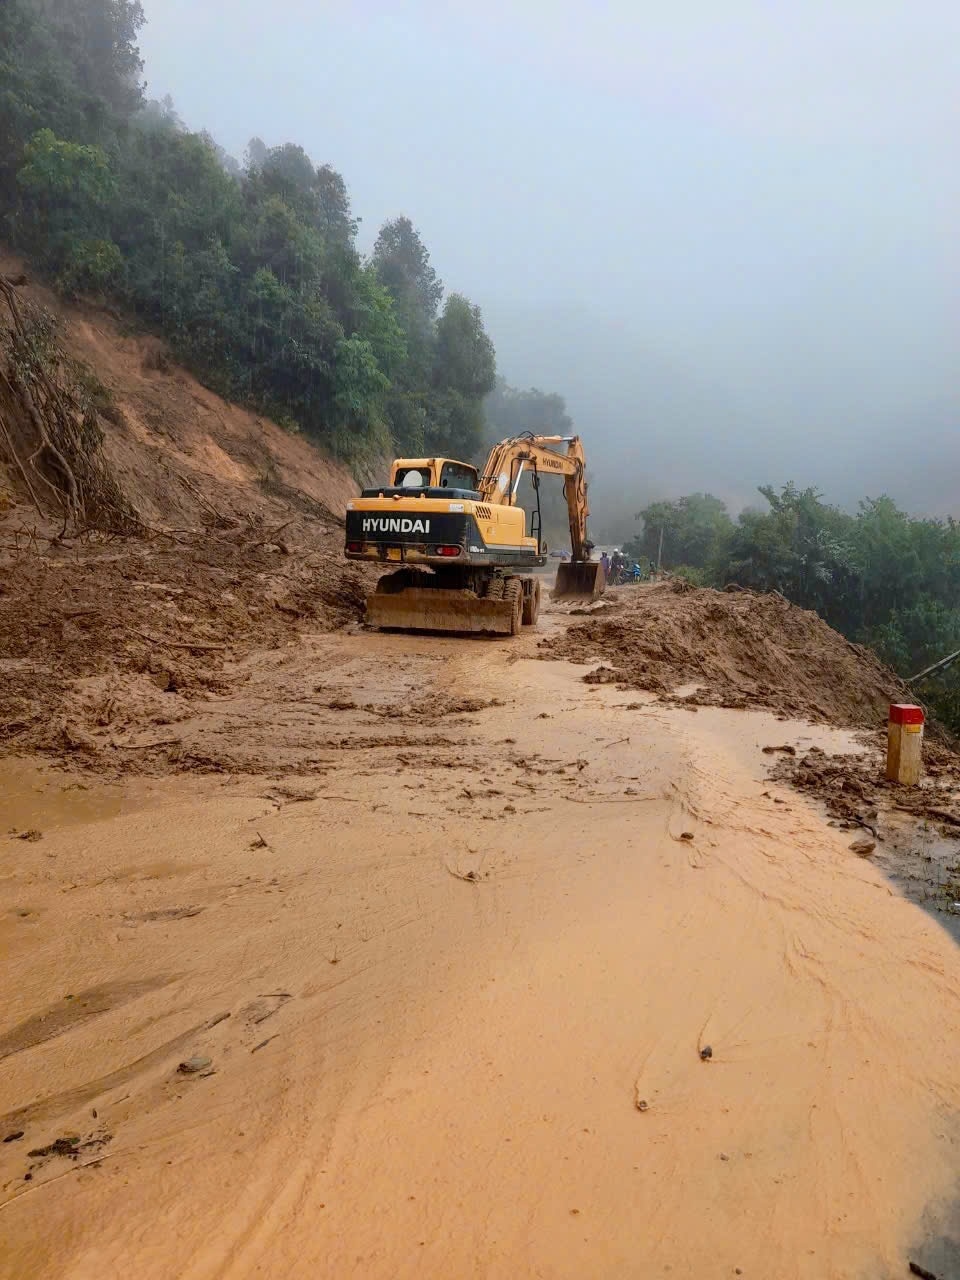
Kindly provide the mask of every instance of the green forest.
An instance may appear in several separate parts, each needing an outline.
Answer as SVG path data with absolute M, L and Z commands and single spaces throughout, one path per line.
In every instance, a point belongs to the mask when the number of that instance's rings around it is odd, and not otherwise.
M 0 8 L 0 233 L 67 296 L 81 295 L 117 305 L 164 335 L 176 357 L 221 394 L 257 406 L 291 429 L 302 430 L 351 463 L 392 451 L 436 451 L 472 456 L 485 439 L 483 399 L 495 387 L 495 354 L 477 307 L 459 293 L 445 291 L 416 228 L 402 215 L 384 225 L 367 260 L 357 249 L 357 224 L 344 178 L 327 164 L 316 165 L 295 142 L 271 148 L 252 138 L 242 165 L 226 154 L 211 137 L 186 130 L 170 101 L 145 100 L 137 38 L 146 17 L 139 0 L 6 0 Z
M 901 675 L 908 678 L 960 647 L 960 523 L 953 519 L 911 518 L 888 496 L 862 500 L 855 515 L 828 504 L 817 490 L 790 485 L 760 488 L 765 507 L 747 508 L 734 521 L 721 499 L 702 493 L 650 504 L 637 514 L 641 531 L 623 545 L 626 553 L 654 562 L 698 584 L 720 587 L 733 583 L 762 592 L 777 591 L 796 604 L 815 611 L 850 640 L 870 646 Z M 960 732 L 960 661 L 943 674 L 917 685 L 917 692 L 946 724 Z

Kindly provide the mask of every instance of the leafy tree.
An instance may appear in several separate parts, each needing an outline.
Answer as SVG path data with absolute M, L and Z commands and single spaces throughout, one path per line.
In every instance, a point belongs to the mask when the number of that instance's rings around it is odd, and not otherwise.
M 450 294 L 436 328 L 431 396 L 427 400 L 427 421 L 424 442 L 428 450 L 469 458 L 477 452 L 484 434 L 483 398 L 493 388 L 495 381 L 495 355 L 493 345 L 483 327 L 480 310 L 460 294 Z
M 129 116 L 140 104 L 142 94 L 140 80 L 143 66 L 136 40 L 146 18 L 140 0 L 35 0 L 35 5 L 45 26 L 52 32 L 58 49 L 70 58 L 76 83 L 91 99 L 101 98 L 120 116 Z
M 135 128 L 145 131 L 159 131 L 186 132 L 186 127 L 176 111 L 173 100 L 168 93 L 162 100 L 146 100 L 131 122 Z
M 721 577 L 760 590 L 777 590 L 805 608 L 817 609 L 832 622 L 839 623 L 835 607 L 856 585 L 858 573 L 851 517 L 823 503 L 820 493 L 811 488 L 800 490 L 791 482 L 777 492 L 771 485 L 759 488 L 771 507 L 767 513 L 749 511 L 742 513 L 730 542 L 728 563 Z
M 358 224 L 351 214 L 349 195 L 343 178 L 328 165 L 315 167 L 303 148 L 295 144 L 288 143 L 263 153 L 258 162 L 248 166 L 247 199 L 256 202 L 274 196 L 284 203 L 300 221 L 317 231 L 325 242 L 352 248 Z
M 703 569 L 723 551 L 733 531 L 733 525 L 724 502 L 710 494 L 697 493 L 674 500 L 651 503 L 636 515 L 643 523 L 643 533 L 624 547 L 628 554 L 673 568 L 683 565 Z
M 43 264 L 59 275 L 61 285 L 69 291 L 83 287 L 103 290 L 122 276 L 122 259 L 119 250 L 106 233 L 109 205 L 116 188 L 106 153 L 98 147 L 59 140 L 50 128 L 38 131 L 23 150 L 24 162 L 16 177 L 23 197 L 21 239 Z
M 438 322 L 434 363 L 434 385 L 440 388 L 455 391 L 468 400 L 481 401 L 494 387 L 496 375 L 495 353 L 493 345 L 484 329 L 480 309 L 460 294 L 454 293 L 447 298 L 443 313 Z
M 428 332 L 434 322 L 443 293 L 443 286 L 430 262 L 429 253 L 408 217 L 403 216 L 386 223 L 381 229 L 374 247 L 372 260 L 380 280 L 392 297 L 403 320 L 407 325 Z
M 137 38 L 145 16 L 138 0 L 0 0 L 0 215 L 9 237 L 64 289 L 105 294 L 162 331 L 182 361 L 225 395 L 246 399 L 353 459 L 389 447 L 391 433 L 399 442 L 460 453 L 472 451 L 483 430 L 482 399 L 494 382 L 494 354 L 476 307 L 454 294 L 438 318 L 443 287 L 409 218 L 385 225 L 367 264 L 356 248 L 357 225 L 344 178 L 329 165 L 318 165 L 294 142 L 271 148 L 251 138 L 242 169 L 209 134 L 188 132 L 170 99 L 144 101 Z
M 269 150 L 264 142 L 258 137 L 252 137 L 247 145 L 244 160 L 244 169 L 248 172 L 263 165 Z
M 661 527 L 664 532 L 664 563 L 689 580 L 705 585 L 737 584 L 761 591 L 778 591 L 793 602 L 816 611 L 852 641 L 870 646 L 903 676 L 913 675 L 960 647 L 960 523 L 954 520 L 916 519 L 903 512 L 888 495 L 862 500 L 855 516 L 827 504 L 816 490 L 792 485 L 761 487 L 767 510 L 746 509 L 733 524 L 720 501 L 700 493 L 670 502 L 652 503 L 640 513 L 645 529 L 639 540 L 624 545 L 629 554 L 655 556 Z M 960 663 L 916 689 L 942 721 L 960 732 Z

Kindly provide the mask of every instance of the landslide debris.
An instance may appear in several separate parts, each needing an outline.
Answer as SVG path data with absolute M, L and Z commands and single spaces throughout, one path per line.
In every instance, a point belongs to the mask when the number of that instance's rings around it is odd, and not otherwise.
M 743 590 L 715 591 L 673 581 L 622 593 L 624 605 L 611 616 L 593 617 L 541 642 L 540 657 L 586 663 L 600 660 L 602 665 L 583 678 L 592 683 L 615 683 L 624 688 L 641 689 L 681 704 L 738 708 L 764 707 L 782 715 L 849 728 L 873 728 L 885 721 L 890 701 L 914 700 L 907 687 L 868 650 L 846 640 L 812 612 L 798 608 L 776 594 L 763 595 Z M 677 694 L 687 684 L 696 688 Z
M 157 353 L 155 339 L 126 332 L 113 318 L 88 306 L 69 306 L 24 276 L 17 263 L 0 253 L 0 754 L 41 752 L 95 770 L 225 768 L 246 755 L 196 741 L 186 748 L 176 728 L 194 716 L 200 704 L 233 696 L 249 677 L 243 666 L 249 655 L 287 648 L 301 632 L 326 632 L 359 619 L 375 576 L 342 560 L 343 510 L 357 490 L 356 478 L 320 448 L 258 415 L 222 400 Z
M 233 530 L 200 529 L 141 538 L 63 542 L 17 538 L 7 520 L 0 523 L 0 753 L 43 752 L 94 765 L 98 756 L 94 735 L 155 725 L 158 732 L 184 714 L 190 703 L 228 692 L 242 678 L 236 663 L 252 650 L 279 648 L 303 630 L 329 631 L 361 618 L 369 578 L 338 558 L 339 541 L 313 534 L 308 524 L 283 532 L 292 545 L 280 549 L 269 530 L 253 521 Z
M 950 745 L 928 739 L 924 745 L 924 772 L 921 786 L 904 786 L 887 780 L 884 775 L 885 739 L 880 733 L 863 739 L 866 750 L 857 754 L 828 754 L 818 747 L 812 747 L 801 756 L 780 759 L 771 771 L 770 778 L 788 783 L 821 801 L 834 824 L 844 828 L 865 827 L 875 832 L 879 814 L 895 810 L 932 824 L 945 836 L 960 839 L 960 758 Z

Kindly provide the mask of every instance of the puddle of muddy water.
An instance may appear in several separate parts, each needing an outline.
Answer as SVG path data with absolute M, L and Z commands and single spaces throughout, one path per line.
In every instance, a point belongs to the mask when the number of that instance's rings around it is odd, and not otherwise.
M 924 1217 L 916 1243 L 909 1250 L 909 1262 L 916 1264 L 938 1280 L 960 1280 L 960 1198 L 930 1208 Z
M 99 779 L 88 784 L 80 779 L 56 770 L 39 768 L 16 759 L 0 760 L 0 839 L 16 833 L 38 832 L 113 818 L 129 807 L 128 789 L 108 784 Z
M 885 840 L 878 848 L 874 861 L 905 897 L 931 913 L 956 941 L 960 944 L 960 839 L 946 837 L 937 830 L 907 818 L 901 819 L 894 817 L 888 819 L 884 833 Z

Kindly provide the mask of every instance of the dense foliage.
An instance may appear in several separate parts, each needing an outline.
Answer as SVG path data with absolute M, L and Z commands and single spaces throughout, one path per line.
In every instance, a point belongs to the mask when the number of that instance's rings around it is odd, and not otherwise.
M 815 610 L 849 639 L 869 645 L 902 675 L 911 676 L 960 647 L 960 525 L 958 521 L 910 518 L 888 496 L 862 501 L 855 516 L 823 502 L 821 494 L 789 484 L 778 491 L 768 485 L 760 489 L 768 508 L 744 510 L 734 523 L 721 500 L 698 493 L 676 501 L 653 503 L 638 514 L 644 529 L 625 549 L 656 561 L 662 530 L 662 564 L 702 583 L 720 586 L 731 583 L 763 591 L 777 590 L 799 606 Z M 960 661 L 955 668 L 917 687 L 945 722 L 960 732 Z
M 250 401 L 351 459 L 392 448 L 473 454 L 483 438 L 483 398 L 495 387 L 495 355 L 477 308 L 456 292 L 447 296 L 411 221 L 401 217 L 383 227 L 369 262 L 356 248 L 357 226 L 344 180 L 331 166 L 316 166 L 301 147 L 291 143 L 271 149 L 252 139 L 242 168 L 207 135 L 187 132 L 171 104 L 144 101 L 137 36 L 145 18 L 139 0 L 3 0 L 0 10 L 0 232 L 69 294 L 83 293 L 119 303 L 162 332 L 179 358 L 223 394 Z

